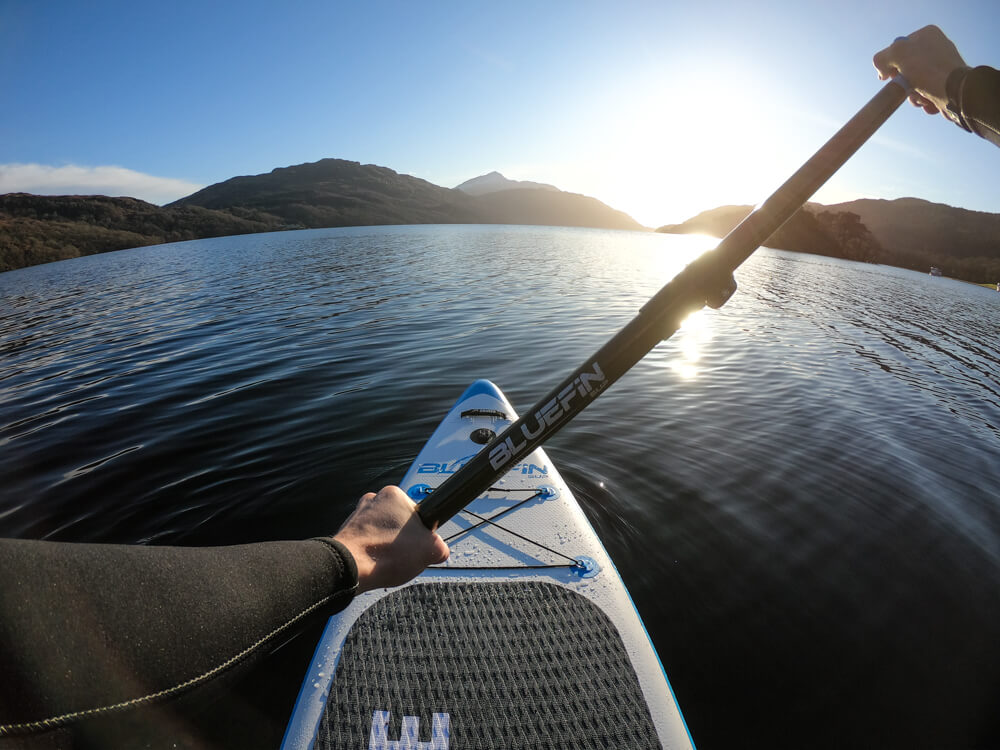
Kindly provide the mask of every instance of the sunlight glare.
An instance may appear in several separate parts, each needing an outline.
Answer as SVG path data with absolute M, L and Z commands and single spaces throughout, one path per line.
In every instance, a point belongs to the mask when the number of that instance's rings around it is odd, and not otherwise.
M 678 329 L 676 343 L 677 352 L 678 356 L 669 362 L 669 368 L 682 379 L 689 380 L 696 378 L 699 373 L 698 362 L 701 358 L 703 349 L 713 337 L 712 323 L 705 310 L 698 310 L 687 317 Z
M 666 235 L 664 240 L 670 243 L 657 255 L 661 271 L 656 275 L 665 281 L 673 278 L 687 265 L 707 251 L 715 248 L 720 240 L 716 238 L 700 234 L 691 234 L 689 235 Z
M 623 110 L 609 116 L 608 128 L 611 137 L 603 155 L 606 183 L 601 192 L 602 199 L 625 210 L 643 224 L 655 228 L 666 223 L 678 223 L 702 211 L 726 204 L 752 204 L 776 186 L 775 172 L 782 169 L 782 145 L 771 117 L 761 110 L 757 92 L 766 84 L 756 80 L 750 71 L 742 71 L 737 79 L 730 70 L 704 71 L 682 76 L 674 72 L 659 79 L 643 79 L 644 89 L 634 90 Z
M 681 378 L 685 380 L 692 380 L 696 378 L 698 374 L 698 369 L 694 364 L 686 362 L 673 362 L 671 365 L 671 369 Z

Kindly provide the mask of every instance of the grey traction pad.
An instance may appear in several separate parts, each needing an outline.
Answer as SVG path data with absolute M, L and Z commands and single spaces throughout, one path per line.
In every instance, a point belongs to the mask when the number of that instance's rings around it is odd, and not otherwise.
M 661 748 L 653 722 L 619 634 L 607 616 L 584 596 L 550 583 L 525 581 L 500 583 L 432 583 L 409 586 L 385 596 L 363 613 L 346 637 L 314 748 L 345 750 L 467 750 L 504 749 L 586 750 L 592 748 Z

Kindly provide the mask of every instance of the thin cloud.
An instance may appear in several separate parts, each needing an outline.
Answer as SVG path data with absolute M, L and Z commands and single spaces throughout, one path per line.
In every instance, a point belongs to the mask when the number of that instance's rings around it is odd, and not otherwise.
M 38 164 L 0 164 L 0 193 L 22 192 L 46 195 L 98 195 L 135 197 L 155 204 L 168 203 L 197 191 L 204 186 L 184 180 L 154 176 L 117 166 L 103 166 L 89 167 L 73 165 L 53 166 Z

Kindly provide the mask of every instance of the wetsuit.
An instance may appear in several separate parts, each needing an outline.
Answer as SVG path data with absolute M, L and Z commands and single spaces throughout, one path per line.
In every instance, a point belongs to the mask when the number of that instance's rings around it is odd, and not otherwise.
M 337 541 L 330 538 L 207 548 L 80 544 L 0 539 L 0 747 L 66 726 L 139 707 L 187 692 L 280 643 L 307 620 L 339 611 L 351 600 L 358 585 L 357 569 L 349 551 Z
M 947 82 L 948 106 L 950 116 L 959 126 L 988 140 L 1000 147 L 1000 71 L 987 66 L 980 66 L 975 68 L 962 68 L 955 71 L 950 75 Z

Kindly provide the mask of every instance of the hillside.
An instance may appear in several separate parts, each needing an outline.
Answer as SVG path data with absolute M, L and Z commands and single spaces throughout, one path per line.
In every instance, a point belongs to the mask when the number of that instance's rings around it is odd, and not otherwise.
M 570 226 L 632 230 L 646 229 L 625 213 L 611 208 L 595 198 L 556 190 L 550 191 L 538 189 L 511 189 L 484 194 L 471 199 L 469 205 L 476 218 L 476 223 Z
M 958 257 L 1000 256 L 1000 214 L 973 211 L 915 198 L 904 198 L 893 200 L 865 199 L 827 206 L 828 210 L 846 210 L 857 214 L 888 251 L 903 253 L 941 253 Z
M 133 198 L 113 198 L 102 196 L 40 196 L 21 193 L 0 195 L 0 272 L 31 265 L 115 250 L 192 239 L 267 231 L 284 227 L 278 221 L 241 217 L 230 212 L 215 211 L 196 206 L 164 208 Z
M 804 213 L 812 214 L 822 224 L 840 223 L 849 236 L 854 235 L 852 215 L 870 233 L 872 253 L 868 260 L 927 272 L 932 265 L 941 268 L 945 275 L 981 283 L 995 283 L 1000 276 L 1000 214 L 977 212 L 913 198 L 892 200 L 865 199 L 827 206 L 809 204 L 792 218 L 767 244 L 773 247 L 849 257 L 855 256 L 839 247 L 834 253 L 821 249 L 831 239 L 842 242 L 844 238 L 812 236 L 800 240 Z M 700 214 L 678 225 L 670 225 L 656 230 L 674 233 L 703 233 L 722 237 L 750 212 L 750 206 L 723 206 Z
M 727 205 L 704 211 L 681 223 L 662 226 L 655 230 L 658 232 L 676 234 L 704 234 L 715 237 L 723 237 L 752 211 L 753 206 L 745 205 Z
M 770 247 L 868 262 L 880 262 L 885 252 L 878 240 L 865 226 L 857 214 L 846 211 L 831 211 L 816 204 L 808 204 L 793 215 L 765 244 Z M 697 233 L 718 237 L 723 237 L 752 211 L 753 206 L 724 206 L 703 212 L 679 225 L 668 225 L 655 230 L 659 232 L 680 234 Z
M 866 199 L 828 206 L 831 210 L 846 210 L 858 215 L 886 250 L 883 262 L 923 270 L 933 265 L 941 268 L 946 275 L 986 283 L 995 283 L 1000 277 L 1000 214 L 973 211 L 913 198 L 881 200 Z

